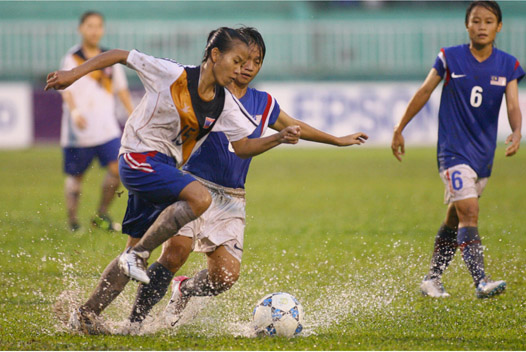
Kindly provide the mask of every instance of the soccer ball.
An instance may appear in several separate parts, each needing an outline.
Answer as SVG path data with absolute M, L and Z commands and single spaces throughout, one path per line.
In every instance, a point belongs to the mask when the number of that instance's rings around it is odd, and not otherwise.
M 300 333 L 303 329 L 303 318 L 304 314 L 303 307 L 295 297 L 287 293 L 278 292 L 267 295 L 258 302 L 253 312 L 253 324 L 257 335 L 262 335 L 291 337 Z

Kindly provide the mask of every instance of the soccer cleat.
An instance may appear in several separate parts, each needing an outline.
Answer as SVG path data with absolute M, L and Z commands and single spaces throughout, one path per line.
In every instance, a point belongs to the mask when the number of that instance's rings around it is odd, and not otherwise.
M 178 276 L 173 279 L 172 286 L 172 295 L 169 302 L 164 311 L 164 315 L 166 323 L 173 328 L 178 323 L 187 304 L 191 297 L 184 297 L 180 289 L 181 284 L 190 278 L 183 276 Z
M 109 334 L 109 330 L 105 327 L 101 319 L 93 313 L 86 312 L 78 308 L 71 315 L 68 322 L 68 325 L 70 329 L 86 334 L 92 335 Z
M 79 223 L 75 222 L 69 224 L 69 228 L 71 232 L 80 232 L 81 227 Z
M 120 255 L 118 262 L 119 266 L 126 276 L 130 277 L 130 278 L 145 284 L 149 284 L 150 280 L 146 272 L 146 261 L 149 257 L 149 253 L 147 251 L 139 252 L 135 251 L 131 246 Z
M 445 290 L 443 285 L 439 279 L 432 279 L 427 276 L 425 276 L 420 286 L 421 292 L 424 296 L 427 296 L 435 298 L 444 298 L 450 296 Z
M 100 214 L 96 215 L 91 219 L 91 223 L 93 226 L 110 232 L 119 231 L 120 224 L 116 223 L 114 223 L 110 217 L 106 214 Z
M 506 282 L 502 280 L 493 281 L 486 277 L 480 281 L 476 289 L 476 294 L 477 298 L 489 298 L 499 294 L 506 290 Z

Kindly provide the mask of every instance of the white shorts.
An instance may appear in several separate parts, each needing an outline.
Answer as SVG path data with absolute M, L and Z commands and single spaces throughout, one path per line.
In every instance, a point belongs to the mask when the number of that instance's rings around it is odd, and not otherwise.
M 470 198 L 476 198 L 480 197 L 488 181 L 488 177 L 482 178 L 478 178 L 477 174 L 469 165 L 463 164 L 459 164 L 440 172 L 440 175 L 445 185 L 444 203 L 448 204 L 457 201 Z
M 207 253 L 212 252 L 220 246 L 224 246 L 228 252 L 240 262 L 242 257 L 245 223 L 245 205 L 246 207 L 245 193 L 243 189 L 233 189 L 220 186 L 196 177 L 196 179 L 205 185 L 210 192 L 212 199 L 211 205 L 200 217 L 184 226 L 177 234 L 183 236 L 193 238 L 193 251 Z

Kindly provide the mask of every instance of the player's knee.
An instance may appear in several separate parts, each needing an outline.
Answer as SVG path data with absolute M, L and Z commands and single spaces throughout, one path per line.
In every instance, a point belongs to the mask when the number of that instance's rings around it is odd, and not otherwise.
M 74 176 L 68 175 L 65 180 L 65 189 L 66 193 L 73 194 L 79 194 L 81 190 L 81 185 L 82 177 L 80 176 Z
M 197 192 L 200 194 L 198 194 L 190 200 L 189 199 L 189 204 L 193 211 L 196 216 L 199 216 L 205 212 L 211 204 L 212 200 L 210 193 L 203 187 L 203 191 Z
M 239 278 L 239 270 L 231 268 L 223 268 L 210 278 L 217 291 L 223 292 L 229 289 L 236 283 Z
M 468 206 L 460 208 L 457 208 L 457 213 L 459 221 L 459 222 L 464 223 L 477 223 L 478 219 L 478 206 L 474 205 L 472 206 Z

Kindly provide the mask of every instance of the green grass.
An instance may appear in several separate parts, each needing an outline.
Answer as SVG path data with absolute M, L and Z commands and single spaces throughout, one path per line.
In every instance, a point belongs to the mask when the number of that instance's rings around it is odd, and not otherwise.
M 503 157 L 503 147 L 499 145 L 493 174 L 480 202 L 480 230 L 486 250 L 485 255 L 487 272 L 508 282 L 508 291 L 502 296 L 488 300 L 476 300 L 471 280 L 458 254 L 443 278 L 451 297 L 442 301 L 420 297 L 418 285 L 428 266 L 435 234 L 445 214 L 442 183 L 436 170 L 435 153 L 433 148 L 409 148 L 403 163 L 398 163 L 387 149 L 363 148 L 279 149 L 256 158 L 249 174 L 247 188 L 247 225 L 241 278 L 234 288 L 211 301 L 193 322 L 176 331 L 164 329 L 143 336 L 84 336 L 69 333 L 54 315 L 52 307 L 64 290 L 73 291 L 73 301 L 85 300 L 105 266 L 124 246 L 126 236 L 89 229 L 88 222 L 97 205 L 102 172 L 96 165 L 87 175 L 81 200 L 80 218 L 87 231 L 78 235 L 67 232 L 62 192 L 61 151 L 53 146 L 22 151 L 0 151 L 0 254 L 0 349 L 9 350 L 403 350 L 526 350 L 526 220 L 524 209 L 526 194 L 526 151 L 508 159 Z M 260 297 L 275 291 L 288 291 L 300 299 L 306 311 L 306 331 L 297 338 L 249 338 L 246 332 L 253 306 Z M 131 307 L 136 284 L 132 282 L 103 315 L 111 322 L 123 320 Z M 194 253 L 180 273 L 192 275 L 206 264 L 203 255 Z M 125 194 L 113 204 L 112 213 L 116 219 L 122 218 L 127 203 Z

